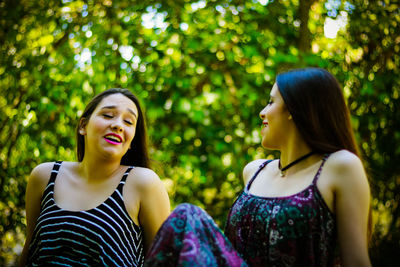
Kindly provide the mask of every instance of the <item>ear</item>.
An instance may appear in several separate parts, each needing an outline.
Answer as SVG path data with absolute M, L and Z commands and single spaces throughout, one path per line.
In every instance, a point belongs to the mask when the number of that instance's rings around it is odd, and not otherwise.
M 86 118 L 81 118 L 79 124 L 79 133 L 82 135 L 86 135 L 86 127 L 87 123 Z

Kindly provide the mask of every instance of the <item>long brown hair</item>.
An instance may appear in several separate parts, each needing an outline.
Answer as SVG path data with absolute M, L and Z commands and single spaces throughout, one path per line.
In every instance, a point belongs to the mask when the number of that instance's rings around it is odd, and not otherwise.
M 297 128 L 305 141 L 313 151 L 320 153 L 331 153 L 343 149 L 349 150 L 358 156 L 360 156 L 351 124 L 349 110 L 346 104 L 340 85 L 334 76 L 324 69 L 316 68 L 305 68 L 292 70 L 278 75 L 276 79 L 277 85 L 287 108 L 292 116 Z
M 144 114 L 141 108 L 139 101 L 135 95 L 127 89 L 116 88 L 112 88 L 102 92 L 94 97 L 89 103 L 86 107 L 83 113 L 79 119 L 76 131 L 77 145 L 77 156 L 79 162 L 83 160 L 85 153 L 85 144 L 84 137 L 79 133 L 79 129 L 81 121 L 89 121 L 92 114 L 100 102 L 106 97 L 113 94 L 121 94 L 125 96 L 131 100 L 136 106 L 138 111 L 138 118 L 136 126 L 136 132 L 130 147 L 124 156 L 122 157 L 121 162 L 122 165 L 145 167 L 148 168 L 150 167 L 150 163 L 148 151 L 147 140 L 146 125 Z
M 346 104 L 342 90 L 337 80 L 332 74 L 325 70 L 320 68 L 306 68 L 302 69 L 295 69 L 278 75 L 276 81 L 278 88 L 287 108 L 291 115 L 297 128 L 305 141 L 310 147 L 314 151 L 322 154 L 335 152 L 344 149 L 350 151 L 361 158 L 360 153 L 355 138 L 353 129 L 351 125 L 350 114 L 349 110 Z M 372 233 L 372 220 L 371 203 L 368 218 L 368 230 L 367 237 L 370 242 Z

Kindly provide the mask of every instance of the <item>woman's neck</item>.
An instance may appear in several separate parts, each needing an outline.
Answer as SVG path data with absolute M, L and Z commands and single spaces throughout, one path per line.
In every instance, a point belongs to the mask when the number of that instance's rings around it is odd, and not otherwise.
M 312 150 L 305 142 L 302 138 L 298 137 L 299 138 L 292 138 L 287 142 L 285 146 L 281 148 L 280 152 L 280 164 L 282 167 L 286 166 L 294 161 L 307 154 L 311 152 Z
M 95 159 L 84 157 L 82 161 L 78 165 L 78 172 L 83 179 L 101 181 L 113 176 L 120 168 L 120 162 L 118 161 L 103 160 Z

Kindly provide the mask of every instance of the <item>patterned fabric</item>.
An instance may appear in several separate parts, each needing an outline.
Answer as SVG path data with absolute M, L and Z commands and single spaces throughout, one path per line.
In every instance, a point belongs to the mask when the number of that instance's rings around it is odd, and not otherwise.
M 192 267 L 201 266 L 205 266 L 210 267 L 214 266 L 245 267 L 247 265 L 237 254 L 230 243 L 222 233 L 210 216 L 206 212 L 200 208 L 189 204 L 181 204 L 174 210 L 163 224 L 156 236 L 145 262 L 145 266 L 151 267 L 158 266 L 188 266 Z
M 338 263 L 337 251 L 338 251 L 337 243 L 335 216 L 331 213 L 323 199 L 316 185 L 317 181 L 327 157 L 325 156 L 321 165 L 310 186 L 298 193 L 287 197 L 260 197 L 249 194 L 249 189 L 253 181 L 269 161 L 263 163 L 248 184 L 245 189 L 237 199 L 231 209 L 228 218 L 225 234 L 242 257 L 251 266 L 333 266 Z
M 28 266 L 142 266 L 144 260 L 142 236 L 142 229 L 133 222 L 125 208 L 122 192 L 127 177 L 133 166 L 127 169 L 115 191 L 107 200 L 95 208 L 87 211 L 70 211 L 59 208 L 54 201 L 54 183 L 62 162 L 56 162 L 53 168 L 49 182 L 43 194 L 41 205 L 41 211 L 34 232 L 33 239 L 29 247 Z

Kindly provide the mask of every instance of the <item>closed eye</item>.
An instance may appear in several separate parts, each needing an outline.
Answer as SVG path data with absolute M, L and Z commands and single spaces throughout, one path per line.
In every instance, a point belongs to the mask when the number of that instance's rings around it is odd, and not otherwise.
M 133 125 L 133 122 L 127 120 L 123 120 L 128 124 L 131 125 Z
M 103 117 L 108 118 L 113 118 L 113 116 L 108 114 L 103 114 Z

